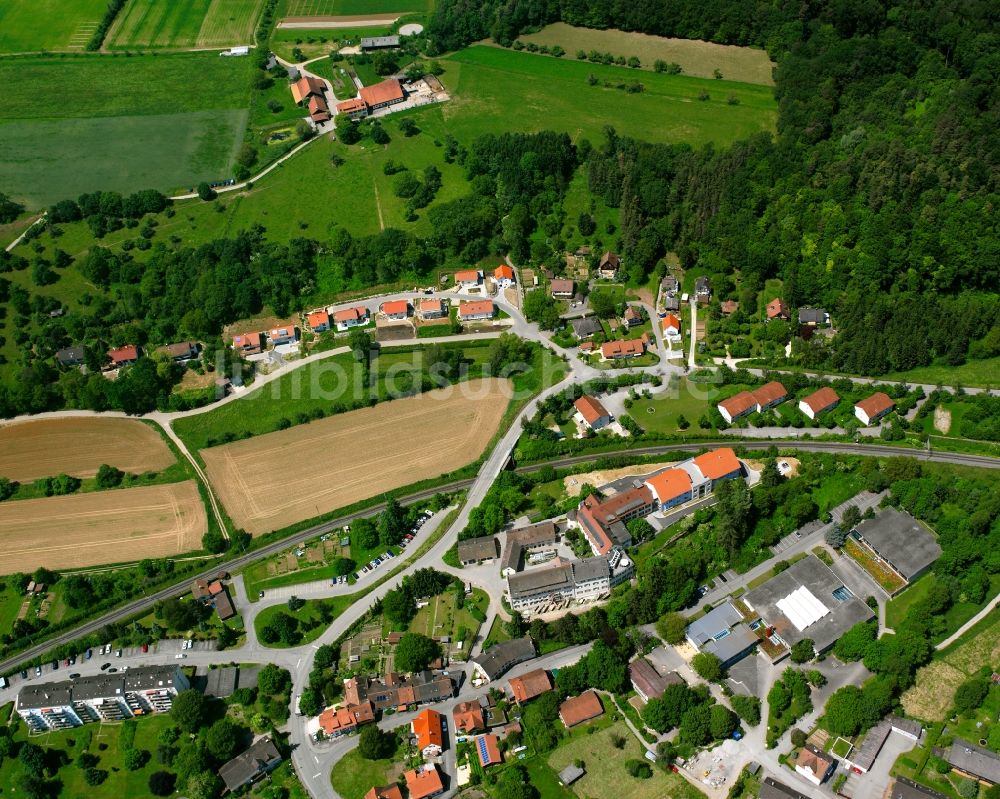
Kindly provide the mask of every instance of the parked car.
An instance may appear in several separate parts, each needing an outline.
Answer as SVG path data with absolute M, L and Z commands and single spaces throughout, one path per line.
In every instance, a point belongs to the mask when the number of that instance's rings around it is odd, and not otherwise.
M 76 679 L 82 676 L 78 673 L 71 673 L 69 676 L 70 679 Z
M 262 589 L 262 591 L 259 591 L 258 597 L 262 599 L 265 595 L 265 593 Z
M 85 653 L 84 657 L 88 660 L 92 657 L 92 649 L 88 648 Z
M 115 656 L 119 658 L 122 657 L 122 649 L 118 649 L 115 654 Z
M 76 664 L 77 656 L 75 655 L 71 655 L 69 659 L 69 663 L 70 665 L 74 665 Z
M 28 673 L 26 669 L 20 672 L 22 679 L 28 679 Z
M 59 664 L 58 660 L 53 660 L 51 664 L 51 666 L 52 670 L 56 670 L 59 668 Z
M 105 662 L 107 663 L 102 664 L 100 668 L 101 672 L 107 670 L 111 666 L 110 662 Z
M 108 673 L 117 673 L 118 671 L 118 669 L 116 667 L 112 667 L 108 669 Z
M 142 646 L 142 652 L 144 653 L 148 653 L 149 649 L 149 645 L 145 643 Z
M 178 653 L 175 655 L 175 659 L 182 659 L 186 658 L 186 654 L 182 653 Z

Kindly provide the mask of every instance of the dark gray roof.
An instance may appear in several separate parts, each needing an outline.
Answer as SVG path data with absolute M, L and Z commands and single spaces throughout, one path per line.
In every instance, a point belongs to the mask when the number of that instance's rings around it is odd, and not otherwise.
M 946 760 L 954 767 L 964 772 L 975 776 L 994 784 L 1000 783 L 1000 756 L 990 750 L 977 746 L 962 739 L 956 738 L 947 753 Z
M 206 686 L 204 692 L 206 696 L 210 696 L 218 698 L 225 698 L 231 696 L 237 688 L 239 676 L 239 671 L 238 667 L 224 667 L 222 668 L 210 669 L 208 673 Z
M 564 786 L 568 786 L 586 774 L 585 770 L 573 764 L 571 764 L 559 772 L 559 780 Z
M 854 531 L 906 579 L 918 574 L 935 562 L 941 554 L 942 550 L 935 537 L 927 528 L 907 513 L 888 506 L 874 518 L 863 520 Z
M 723 664 L 728 664 L 747 652 L 758 643 L 758 639 L 754 632 L 744 625 L 736 626 L 727 636 L 709 642 L 702 647 L 704 651 L 716 655 Z
M 709 278 L 706 276 L 702 276 L 697 278 L 695 283 L 696 291 L 701 292 L 710 291 L 711 285 Z
M 809 555 L 743 596 L 742 601 L 768 624 L 774 626 L 778 635 L 790 646 L 800 640 L 811 639 L 817 652 L 823 652 L 835 643 L 838 638 L 857 623 L 873 618 L 874 613 L 862 600 L 852 594 L 842 601 L 833 596 L 833 592 L 844 587 L 843 581 L 828 567 L 814 555 Z M 803 586 L 828 609 L 828 613 L 800 631 L 778 607 L 778 603 Z
M 497 539 L 493 536 L 484 536 L 475 538 L 463 540 L 458 542 L 458 557 L 460 562 L 464 562 L 476 560 L 484 560 L 496 558 L 498 554 L 498 546 Z
M 891 725 L 888 720 L 883 720 L 869 730 L 858 750 L 850 759 L 854 765 L 867 771 L 871 768 L 891 731 Z
M 895 782 L 890 791 L 888 799 L 947 799 L 946 795 L 934 790 L 918 784 L 903 777 L 897 777 Z
M 376 47 L 398 47 L 400 43 L 400 37 L 394 34 L 393 36 L 367 37 L 361 39 L 361 45 L 362 49 Z
M 663 676 L 645 657 L 639 657 L 628 665 L 630 681 L 649 698 L 659 698 L 670 684 L 683 684 L 684 680 L 676 672 L 672 671 Z
M 267 771 L 273 762 L 280 759 L 280 755 L 272 740 L 267 736 L 256 741 L 245 751 L 223 765 L 219 770 L 219 776 L 223 779 L 229 791 L 234 791 L 253 780 L 256 776 Z
M 134 667 L 125 673 L 125 687 L 127 691 L 142 691 L 160 688 L 175 688 L 179 691 L 186 687 L 178 678 L 179 667 L 172 665 L 154 665 L 156 666 Z
M 560 534 L 559 528 L 552 520 L 512 530 L 507 533 L 500 566 L 501 571 L 510 568 L 517 570 L 520 566 L 521 557 L 524 549 L 556 543 Z
M 34 710 L 71 704 L 73 683 L 69 681 L 57 682 L 26 686 L 19 691 L 17 705 L 18 709 Z
M 56 359 L 62 364 L 67 365 L 71 365 L 83 363 L 85 359 L 85 351 L 83 346 L 78 345 L 61 349 L 56 352 Z
M 664 309 L 668 311 L 675 311 L 680 309 L 680 299 L 675 296 L 671 296 L 664 299 Z
M 811 798 L 777 781 L 770 777 L 766 777 L 762 782 L 759 794 L 759 799 L 809 799 Z
M 575 561 L 571 564 L 575 581 L 579 582 L 605 578 L 610 576 L 610 569 L 607 557 L 593 557 Z
M 742 621 L 742 615 L 731 602 L 726 601 L 689 625 L 686 631 L 687 637 L 697 645 L 701 647 L 721 633 L 729 630 Z
M 893 729 L 908 733 L 919 739 L 923 731 L 923 726 L 919 721 L 903 718 L 897 715 L 892 715 L 889 720 Z
M 529 637 L 525 637 L 499 643 L 472 659 L 487 676 L 490 681 L 495 680 L 513 666 L 536 657 L 533 641 Z
M 665 291 L 677 291 L 679 287 L 679 282 L 675 275 L 668 275 L 661 280 L 661 285 Z
M 827 320 L 827 313 L 824 309 L 804 308 L 800 308 L 798 315 L 800 324 L 824 324 Z
M 72 693 L 73 700 L 90 700 L 123 696 L 125 691 L 125 680 L 122 674 L 101 674 L 78 679 L 73 686 Z
M 593 316 L 570 319 L 570 323 L 577 337 L 581 338 L 585 338 L 602 331 L 602 326 L 599 320 Z
M 545 590 L 555 591 L 570 588 L 574 585 L 573 574 L 573 566 L 567 565 L 542 567 L 508 576 L 508 586 L 512 597 L 530 594 Z

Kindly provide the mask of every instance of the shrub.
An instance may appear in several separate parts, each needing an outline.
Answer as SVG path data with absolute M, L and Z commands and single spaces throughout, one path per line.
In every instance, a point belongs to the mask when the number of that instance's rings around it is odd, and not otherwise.
M 633 777 L 639 779 L 648 779 L 652 777 L 653 773 L 649 764 L 643 760 L 635 759 L 630 759 L 625 761 L 625 767 L 627 772 Z

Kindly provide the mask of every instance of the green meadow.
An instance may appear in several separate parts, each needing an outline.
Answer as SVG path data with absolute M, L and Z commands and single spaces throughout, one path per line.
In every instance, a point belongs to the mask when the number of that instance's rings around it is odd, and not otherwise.
M 252 65 L 247 58 L 221 58 L 215 53 L 162 56 L 91 56 L 75 58 L 45 57 L 0 61 L 0 82 L 5 86 L 4 101 L 0 108 L 0 186 L 31 209 L 98 189 L 128 192 L 148 187 L 168 191 L 186 189 L 202 180 L 214 181 L 228 178 L 246 126 L 250 94 L 248 83 Z M 46 86 L 73 86 L 72 102 L 38 104 Z
M 104 44 L 110 49 L 178 47 L 221 47 L 252 43 L 255 27 L 265 0 L 185 0 L 181 2 L 164 2 L 160 0 L 131 0 L 119 14 Z
M 478 45 L 462 50 L 445 59 L 446 72 L 442 79 L 454 99 L 445 105 L 445 117 L 453 134 L 464 141 L 487 132 L 561 130 L 576 138 L 600 139 L 605 125 L 612 124 L 620 134 L 655 142 L 727 145 L 761 131 L 774 130 L 778 110 L 770 87 L 727 81 L 646 72 Z M 633 94 L 615 86 L 641 82 L 645 91 Z M 700 93 L 707 92 L 709 99 L 699 100 Z M 589 84 L 591 74 L 597 81 L 596 85 Z
M 285 0 L 282 16 L 298 17 L 305 16 L 380 15 L 401 12 L 430 12 L 433 7 L 433 0 Z
M 107 4 L 107 0 L 3 0 L 0 4 L 0 53 L 15 53 L 49 51 L 82 51 L 102 18 Z M 5 92 L 10 88 L 7 83 Z

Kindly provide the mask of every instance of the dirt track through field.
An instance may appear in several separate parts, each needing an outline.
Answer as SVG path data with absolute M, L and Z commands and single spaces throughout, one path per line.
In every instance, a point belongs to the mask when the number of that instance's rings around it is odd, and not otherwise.
M 40 566 L 54 569 L 115 563 L 181 554 L 199 548 L 201 539 L 207 528 L 207 516 L 195 481 L 0 503 L 0 569 L 1 573 L 30 572 Z
M 236 525 L 257 536 L 464 466 L 479 457 L 494 434 L 508 405 L 510 390 L 508 381 L 492 379 L 471 381 L 406 399 L 382 403 L 374 407 L 342 414 L 285 430 L 201 451 L 211 483 Z
M 175 463 L 175 458 L 167 445 L 153 428 L 137 420 L 100 418 L 64 418 L 33 421 L 0 426 L 0 476 L 23 482 L 64 473 L 83 478 L 95 476 L 101 464 L 108 464 L 130 473 L 161 470 Z
M 278 22 L 277 27 L 281 29 L 326 29 L 374 27 L 382 25 L 391 25 L 399 18 L 400 14 L 367 14 L 369 15 L 333 16 L 286 17 Z

